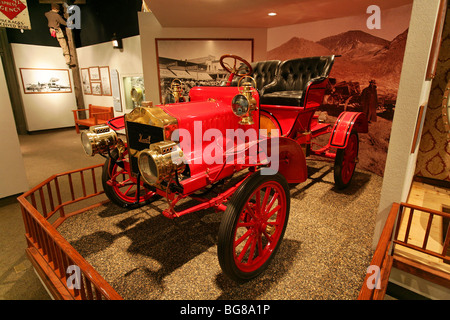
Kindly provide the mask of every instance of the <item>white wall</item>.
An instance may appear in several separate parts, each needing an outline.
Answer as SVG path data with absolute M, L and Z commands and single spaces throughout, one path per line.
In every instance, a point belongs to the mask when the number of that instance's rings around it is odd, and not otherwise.
M 29 187 L 26 175 L 23 158 L 21 152 L 11 105 L 4 72 L 3 65 L 0 59 L 0 135 L 3 139 L 0 139 L 0 150 L 3 150 L 2 155 L 2 159 L 0 169 L 0 198 L 6 197 L 27 191 Z
M 133 37 L 123 39 L 123 50 L 114 49 L 111 42 L 108 42 L 80 48 L 77 49 L 78 60 L 80 69 L 98 66 L 109 66 L 110 70 L 115 69 L 118 71 L 120 82 L 123 76 L 138 75 L 142 75 L 143 73 L 141 51 L 141 45 L 140 36 L 135 36 Z M 113 96 L 84 95 L 84 100 L 86 108 L 90 104 L 110 107 L 113 106 Z M 122 83 L 120 83 L 122 102 L 122 110 L 125 110 L 125 105 L 123 87 Z M 122 112 L 115 112 L 115 117 L 124 113 Z
M 65 64 L 65 60 L 60 47 L 52 47 L 22 44 L 17 44 L 13 43 L 11 45 L 16 65 L 18 78 L 19 78 L 28 131 L 34 131 L 74 126 L 73 114 L 70 110 L 76 109 L 76 103 L 73 85 L 72 73 Z M 68 69 L 72 86 L 72 93 L 25 94 L 23 89 L 20 68 Z
M 141 45 L 143 61 L 142 60 L 145 85 L 146 100 L 153 101 L 155 105 L 160 103 L 159 88 L 158 71 L 155 38 L 189 38 L 218 39 L 243 38 L 247 39 L 254 38 L 254 52 L 253 56 L 255 61 L 265 60 L 267 51 L 267 29 L 263 28 L 163 28 L 152 13 L 138 12 L 141 41 Z
M 430 94 L 431 82 L 425 80 L 439 5 L 440 0 L 414 0 L 412 14 L 404 58 L 390 140 L 382 189 L 373 242 L 373 247 L 375 248 L 393 202 L 406 202 L 414 174 L 417 155 L 417 147 L 414 153 L 410 153 L 420 105 L 426 105 Z M 424 115 L 421 123 L 423 127 Z

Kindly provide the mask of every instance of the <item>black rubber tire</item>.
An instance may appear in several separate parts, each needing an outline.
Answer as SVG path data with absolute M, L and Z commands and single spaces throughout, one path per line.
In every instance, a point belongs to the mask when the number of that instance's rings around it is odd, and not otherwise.
M 261 175 L 260 171 L 257 171 L 242 184 L 234 194 L 228 204 L 221 221 L 218 234 L 218 257 L 220 265 L 225 275 L 237 282 L 246 282 L 258 276 L 265 271 L 268 266 L 275 255 L 283 239 L 289 216 L 290 204 L 290 197 L 289 186 L 285 178 L 279 173 L 272 175 Z M 275 247 L 270 255 L 261 267 L 251 272 L 244 272 L 238 268 L 234 260 L 234 252 L 233 247 L 236 227 L 242 210 L 255 190 L 261 185 L 271 181 L 276 181 L 284 190 L 286 211 L 281 233 L 278 239 Z

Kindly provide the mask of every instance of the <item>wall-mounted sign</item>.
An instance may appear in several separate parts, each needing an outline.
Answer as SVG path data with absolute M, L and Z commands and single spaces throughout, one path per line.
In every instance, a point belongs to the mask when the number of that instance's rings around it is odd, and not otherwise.
M 0 3 L 0 27 L 20 29 L 31 30 L 31 25 L 29 17 L 28 8 L 26 0 L 2 0 Z

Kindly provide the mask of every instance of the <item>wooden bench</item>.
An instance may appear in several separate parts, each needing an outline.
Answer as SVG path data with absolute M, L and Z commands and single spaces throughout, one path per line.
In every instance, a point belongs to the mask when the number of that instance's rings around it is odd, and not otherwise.
M 114 111 L 113 107 L 109 107 L 97 106 L 90 104 L 88 109 L 82 109 L 72 110 L 74 117 L 76 132 L 78 133 L 80 132 L 79 127 L 80 125 L 89 127 L 92 126 L 105 123 L 110 119 L 114 118 Z M 76 113 L 80 111 L 88 111 L 88 119 L 78 119 L 78 113 Z

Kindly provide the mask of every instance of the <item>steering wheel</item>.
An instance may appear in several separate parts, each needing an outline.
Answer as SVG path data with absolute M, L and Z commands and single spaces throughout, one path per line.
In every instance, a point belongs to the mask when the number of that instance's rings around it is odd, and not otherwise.
M 231 74 L 227 82 L 227 86 L 231 86 L 231 82 L 234 77 L 234 75 L 238 75 L 244 77 L 249 75 L 252 74 L 252 68 L 249 62 L 247 61 L 243 58 L 236 55 L 226 54 L 221 56 L 219 62 L 223 69 L 224 69 Z M 234 59 L 233 67 L 228 63 L 224 60 L 228 58 Z M 248 72 L 244 74 L 238 74 L 239 71 L 244 70 L 243 66 L 247 67 Z M 238 61 L 239 61 L 244 64 L 236 68 L 236 66 Z

